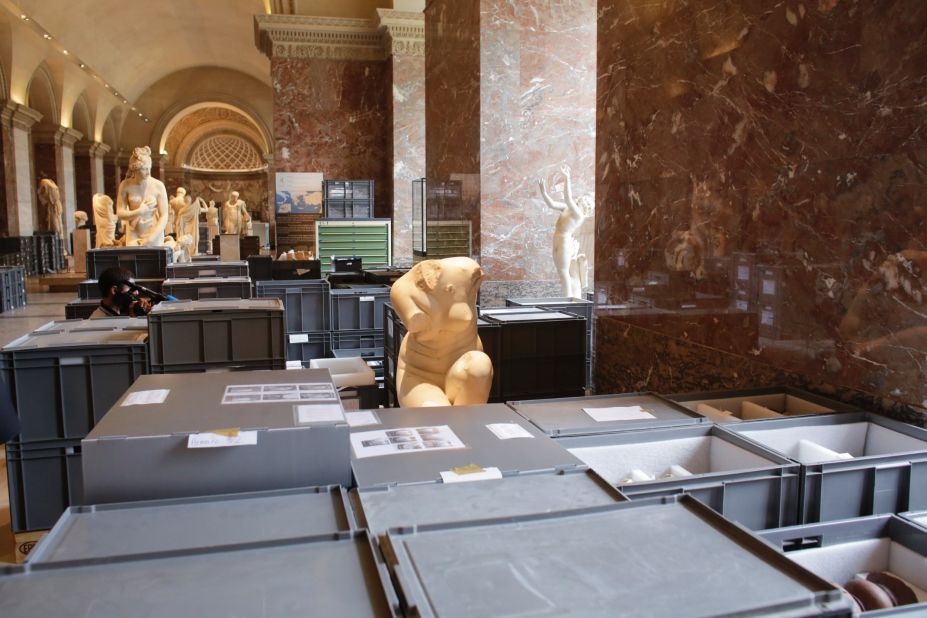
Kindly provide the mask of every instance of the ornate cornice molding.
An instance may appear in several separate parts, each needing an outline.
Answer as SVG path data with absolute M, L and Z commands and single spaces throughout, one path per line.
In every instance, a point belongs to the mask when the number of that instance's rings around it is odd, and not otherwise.
M 254 19 L 255 31 L 255 43 L 259 50 L 271 58 L 310 58 L 340 60 L 381 61 L 386 59 L 381 36 L 376 20 L 293 15 L 256 15 Z
M 31 130 L 33 126 L 42 119 L 43 115 L 39 112 L 27 106 L 15 103 L 11 101 L 7 101 L 0 114 L 4 123 L 8 126 L 18 128 L 27 131 Z
M 79 141 L 75 147 L 75 154 L 78 154 L 82 156 L 88 156 L 92 158 L 98 158 L 103 159 L 106 154 L 111 150 L 110 146 L 100 142 L 92 141 Z
M 82 133 L 73 129 L 62 127 L 50 127 L 43 125 L 39 125 L 32 129 L 33 140 L 38 143 L 53 144 L 57 146 L 62 146 L 74 148 L 75 144 L 83 137 Z
M 423 13 L 407 12 L 388 9 L 377 9 L 380 30 L 384 46 L 388 55 L 425 56 L 425 22 Z

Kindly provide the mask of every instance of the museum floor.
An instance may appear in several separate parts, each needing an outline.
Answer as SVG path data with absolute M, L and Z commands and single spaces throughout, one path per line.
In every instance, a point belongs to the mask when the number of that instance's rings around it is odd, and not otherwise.
M 73 298 L 73 293 L 49 293 L 36 291 L 35 282 L 30 280 L 31 286 L 28 291 L 28 306 L 0 314 L 0 347 L 50 321 L 64 319 L 64 305 Z M 15 562 L 14 541 L 10 525 L 10 517 L 5 449 L 0 449 L 0 562 Z

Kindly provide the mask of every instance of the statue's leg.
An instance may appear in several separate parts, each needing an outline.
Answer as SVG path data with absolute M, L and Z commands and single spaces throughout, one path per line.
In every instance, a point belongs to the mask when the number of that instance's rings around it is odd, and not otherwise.
M 446 394 L 452 405 L 460 405 L 483 404 L 487 402 L 492 383 L 493 373 L 492 362 L 484 352 L 474 350 L 465 353 L 454 363 L 448 371 L 446 378 Z
M 399 378 L 398 399 L 401 407 L 423 407 L 448 406 L 452 404 L 443 390 L 439 386 L 429 382 L 414 374 L 406 373 Z
M 589 287 L 588 276 L 588 262 L 586 254 L 581 253 L 576 256 L 576 265 L 578 272 L 580 284 L 580 292 Z

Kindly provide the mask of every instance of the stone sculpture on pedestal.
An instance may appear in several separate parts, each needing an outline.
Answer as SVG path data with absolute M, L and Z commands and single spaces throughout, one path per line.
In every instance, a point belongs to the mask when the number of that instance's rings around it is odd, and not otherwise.
M 229 195 L 229 200 L 223 204 L 221 210 L 222 234 L 237 234 L 241 236 L 249 235 L 251 224 L 251 218 L 244 201 L 239 199 L 239 193 L 233 190 Z
M 44 226 L 46 231 L 54 232 L 59 238 L 63 238 L 63 228 L 62 217 L 63 207 L 60 198 L 60 192 L 58 187 L 54 181 L 46 178 L 40 181 L 37 191 L 38 200 L 42 210 Z
M 404 407 L 416 407 L 481 404 L 487 402 L 493 378 L 492 362 L 484 352 L 477 331 L 476 297 L 484 274 L 475 260 L 465 257 L 454 257 L 441 260 L 427 260 L 419 263 L 393 284 L 389 298 L 408 331 L 400 346 L 396 375 L 399 404 Z
M 175 224 L 175 229 L 178 243 L 182 246 L 185 256 L 184 261 L 192 261 L 192 256 L 198 254 L 199 236 L 199 213 L 208 211 L 205 201 L 198 197 L 195 201 L 191 200 L 190 196 L 186 196 L 184 207 L 179 211 Z
M 584 196 L 575 201 L 572 194 L 570 167 L 563 165 L 560 170 L 565 179 L 564 202 L 555 201 L 547 191 L 546 181 L 542 179 L 538 181 L 542 197 L 547 205 L 560 213 L 555 226 L 552 244 L 552 254 L 554 265 L 561 282 L 561 292 L 565 297 L 582 298 L 582 289 L 588 286 L 588 257 L 580 251 L 583 223 L 592 216 L 593 201 L 591 196 Z
M 88 216 L 86 212 L 78 210 L 74 214 L 75 225 L 75 229 L 80 229 L 86 227 L 88 222 Z
M 125 241 L 126 246 L 164 246 L 164 233 L 169 217 L 168 211 L 169 207 L 166 189 L 161 181 L 150 176 L 151 166 L 151 151 L 149 147 L 139 147 L 134 149 L 128 164 L 128 171 L 124 180 L 119 185 L 116 202 L 116 216 L 126 222 Z
M 116 246 L 115 236 L 116 226 L 118 220 L 113 210 L 113 200 L 106 194 L 94 194 L 92 202 L 93 206 L 94 222 L 96 229 L 96 248 L 104 248 Z
M 188 202 L 187 198 L 186 191 L 183 187 L 178 187 L 175 192 L 175 196 L 169 200 L 170 211 L 169 222 L 165 232 L 179 234 L 177 227 L 177 223 L 180 213 Z

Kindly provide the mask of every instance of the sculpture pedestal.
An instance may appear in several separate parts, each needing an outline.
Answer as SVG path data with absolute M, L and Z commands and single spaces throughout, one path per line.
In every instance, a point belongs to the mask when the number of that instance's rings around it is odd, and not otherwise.
M 223 234 L 219 236 L 220 241 L 219 253 L 221 261 L 240 261 L 240 237 L 236 234 Z
M 86 251 L 91 248 L 90 230 L 86 229 L 76 229 L 72 232 L 73 254 L 73 266 L 74 272 L 86 272 Z

